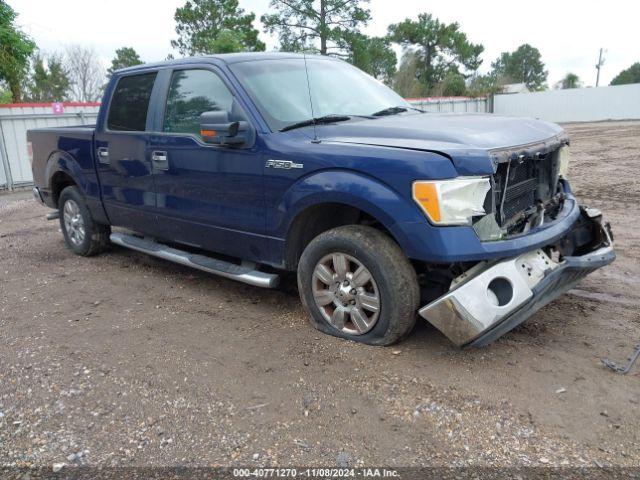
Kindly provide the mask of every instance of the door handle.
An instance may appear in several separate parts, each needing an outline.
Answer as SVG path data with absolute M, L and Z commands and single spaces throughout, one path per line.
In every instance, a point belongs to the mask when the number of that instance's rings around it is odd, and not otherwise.
M 110 164 L 109 156 L 109 152 L 107 147 L 99 147 L 97 150 L 99 163 L 104 164 Z
M 160 170 L 169 170 L 168 156 L 166 151 L 153 151 L 151 157 L 152 163 L 154 168 Z

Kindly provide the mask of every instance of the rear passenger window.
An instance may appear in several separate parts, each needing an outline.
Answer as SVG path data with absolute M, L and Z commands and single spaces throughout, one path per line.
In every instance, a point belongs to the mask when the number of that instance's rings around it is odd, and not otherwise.
M 119 80 L 112 98 L 109 111 L 107 125 L 109 130 L 116 131 L 145 131 L 148 109 L 152 90 L 156 76 L 156 72 L 144 74 L 124 77 Z
M 164 126 L 164 132 L 192 133 L 200 134 L 200 116 L 203 112 L 216 111 L 224 111 L 231 112 L 234 97 L 217 74 L 207 70 L 182 70 L 173 72 L 167 102 Z

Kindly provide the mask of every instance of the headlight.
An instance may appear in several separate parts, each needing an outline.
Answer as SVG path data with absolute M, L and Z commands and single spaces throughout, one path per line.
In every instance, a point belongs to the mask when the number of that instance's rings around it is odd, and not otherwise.
M 559 176 L 563 178 L 567 178 L 571 155 L 570 154 L 570 150 L 568 145 L 560 147 L 559 156 Z
M 473 216 L 483 215 L 486 213 L 483 207 L 487 193 L 491 187 L 489 178 L 462 178 L 453 180 L 433 181 L 414 181 L 412 189 L 413 198 L 425 213 L 431 222 L 438 225 L 470 225 Z

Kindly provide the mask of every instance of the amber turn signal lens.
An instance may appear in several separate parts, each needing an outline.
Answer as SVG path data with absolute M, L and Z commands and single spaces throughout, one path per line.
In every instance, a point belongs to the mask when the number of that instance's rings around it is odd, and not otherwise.
M 200 132 L 202 137 L 215 137 L 217 136 L 217 132 L 213 130 L 201 130 L 201 132 Z
M 433 222 L 437 223 L 441 221 L 441 216 L 438 195 L 436 183 L 421 182 L 413 183 L 413 198 L 418 203 Z

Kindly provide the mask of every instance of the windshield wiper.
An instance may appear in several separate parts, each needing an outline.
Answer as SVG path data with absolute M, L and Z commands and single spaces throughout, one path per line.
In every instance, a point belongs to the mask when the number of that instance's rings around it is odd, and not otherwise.
M 424 111 L 420 109 L 413 107 L 395 106 L 387 108 L 374 113 L 370 116 L 376 117 L 394 115 L 401 113 L 407 112 L 409 109 L 424 113 Z
M 371 115 L 377 117 L 381 116 L 396 115 L 396 114 L 403 113 L 407 111 L 407 108 L 403 107 L 396 106 L 387 108 L 384 109 L 376 112 Z
M 351 119 L 351 117 L 346 115 L 337 115 L 333 114 L 314 118 L 298 122 L 285 126 L 278 131 L 283 132 L 316 124 L 327 124 L 329 123 L 346 121 Z

